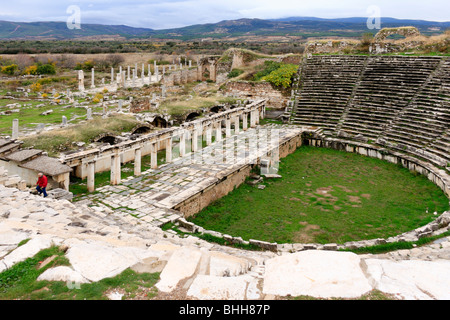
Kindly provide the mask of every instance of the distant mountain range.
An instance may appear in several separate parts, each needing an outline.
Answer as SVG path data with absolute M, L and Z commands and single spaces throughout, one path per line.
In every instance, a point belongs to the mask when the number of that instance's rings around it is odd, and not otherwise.
M 0 40 L 28 39 L 33 40 L 46 40 L 50 39 L 61 40 L 90 38 L 103 39 L 113 39 L 119 37 L 129 39 L 165 39 L 192 40 L 208 38 L 221 39 L 254 36 L 300 36 L 305 38 L 312 37 L 336 36 L 341 37 L 358 37 L 367 32 L 374 33 L 378 30 L 368 30 L 367 25 L 367 18 L 358 17 L 350 18 L 327 19 L 312 17 L 288 17 L 290 18 L 263 20 L 259 19 L 250 19 L 228 20 L 216 23 L 193 25 L 180 28 L 157 30 L 146 28 L 136 28 L 123 25 L 82 24 L 80 29 L 69 29 L 65 22 L 18 22 L 0 21 Z M 382 27 L 416 26 L 423 34 L 429 35 L 443 32 L 450 27 L 450 22 L 439 22 L 419 20 L 403 20 L 392 18 L 381 18 Z

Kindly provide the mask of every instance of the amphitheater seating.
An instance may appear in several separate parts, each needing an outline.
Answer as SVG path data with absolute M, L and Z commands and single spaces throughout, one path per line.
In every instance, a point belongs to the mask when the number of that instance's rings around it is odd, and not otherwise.
M 327 134 L 353 138 L 362 136 L 368 141 L 374 142 L 382 141 L 399 150 L 422 150 L 422 154 L 432 154 L 450 163 L 450 59 L 445 57 L 384 56 L 314 56 L 302 65 L 297 106 L 291 120 L 294 124 L 322 126 Z
M 352 100 L 347 114 L 342 125 L 342 130 L 351 134 L 361 134 L 370 139 L 377 139 L 380 134 L 387 129 L 389 125 L 396 117 L 409 103 L 413 98 L 415 94 L 428 78 L 433 70 L 437 67 L 439 60 L 434 58 L 392 57 L 375 56 L 370 58 L 360 84 L 357 89 L 356 93 Z
M 391 142 L 413 146 L 417 148 L 424 148 L 431 144 L 442 135 L 448 127 L 450 122 L 450 61 L 445 61 L 436 71 L 430 81 L 421 88 L 415 98 L 401 116 L 385 134 L 385 139 Z
M 303 67 L 301 73 L 301 82 L 300 91 L 301 93 L 296 106 L 297 112 L 293 121 L 295 124 L 308 125 L 317 125 L 329 128 L 334 130 L 340 119 L 340 115 L 344 110 L 352 94 L 355 85 L 364 67 L 364 63 L 367 58 L 362 56 L 313 56 Z

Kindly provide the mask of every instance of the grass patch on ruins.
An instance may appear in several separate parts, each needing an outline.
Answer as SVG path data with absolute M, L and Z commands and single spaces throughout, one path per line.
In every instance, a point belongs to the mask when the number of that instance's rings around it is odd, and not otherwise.
M 106 293 L 116 291 L 124 295 L 122 299 L 151 299 L 157 295 L 157 290 L 154 286 L 159 279 L 159 273 L 149 274 L 147 273 L 139 274 L 129 269 L 126 270 L 116 277 L 104 279 L 95 283 L 80 284 L 61 282 L 37 281 L 37 279 L 42 273 L 50 268 L 58 266 L 70 266 L 69 261 L 65 258 L 64 253 L 59 247 L 55 246 L 41 251 L 33 257 L 17 264 L 0 274 L 0 300 L 108 300 Z M 53 256 L 56 258 L 44 267 L 38 268 L 44 260 Z
M 281 161 L 279 172 L 283 179 L 265 179 L 263 184 L 267 187 L 263 190 L 244 184 L 196 215 L 191 221 L 206 229 L 241 237 L 245 240 L 253 239 L 281 243 L 341 243 L 394 236 L 414 229 L 427 224 L 436 219 L 435 212 L 440 214 L 449 208 L 449 201 L 440 189 L 425 177 L 401 167 L 381 160 L 329 149 L 304 146 Z
M 88 144 L 101 134 L 107 132 L 114 135 L 119 135 L 123 132 L 129 132 L 140 123 L 131 116 L 120 115 L 104 119 L 100 117 L 96 117 L 92 120 L 68 127 L 54 130 L 23 138 L 24 143 L 23 147 L 40 149 L 48 152 L 50 156 L 58 156 L 60 152 L 74 150 L 76 149 L 75 142 L 84 142 Z

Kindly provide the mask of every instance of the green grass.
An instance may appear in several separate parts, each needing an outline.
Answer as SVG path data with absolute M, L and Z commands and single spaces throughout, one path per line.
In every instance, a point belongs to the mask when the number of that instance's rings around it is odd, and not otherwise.
M 36 106 L 43 103 L 39 101 L 18 102 L 18 100 L 0 99 L 0 111 L 4 111 L 8 110 L 5 106 L 8 104 L 17 103 L 22 104 L 30 104 L 32 106 L 20 107 L 20 112 L 7 115 L 0 116 L 0 133 L 7 134 L 11 134 L 12 128 L 12 123 L 14 119 L 19 119 L 19 124 L 21 128 L 25 127 L 30 128 L 36 127 L 40 123 L 52 125 L 57 125 L 62 123 L 62 116 L 66 116 L 68 120 L 75 116 L 82 116 L 86 115 L 86 110 L 83 108 L 68 107 L 64 105 L 52 105 L 48 104 L 37 108 Z M 53 113 L 46 116 L 39 115 L 42 113 L 53 109 Z
M 157 295 L 157 290 L 154 286 L 159 278 L 159 273 L 149 274 L 147 273 L 139 274 L 129 269 L 126 270 L 116 277 L 104 279 L 96 283 L 80 284 L 80 286 L 70 286 L 64 282 L 37 281 L 38 276 L 49 268 L 62 265 L 69 265 L 69 261 L 64 256 L 64 252 L 57 247 L 53 247 L 48 249 L 43 250 L 33 257 L 17 264 L 4 272 L 0 273 L 0 300 L 11 300 L 15 299 L 22 300 L 107 300 L 105 293 L 111 290 L 120 290 L 124 295 L 124 299 L 134 299 L 137 295 L 150 299 Z M 54 255 L 57 257 L 54 260 L 42 269 L 37 269 L 43 260 Z
M 376 159 L 329 149 L 309 147 L 303 146 L 291 155 L 282 160 L 280 167 L 281 180 L 265 180 L 266 188 L 263 190 L 244 184 L 196 215 L 191 221 L 202 227 L 234 236 L 241 236 L 244 240 L 255 239 L 265 241 L 283 243 L 341 243 L 394 236 L 427 224 L 435 219 L 434 211 L 441 213 L 449 208 L 449 201 L 440 189 L 424 177 L 396 165 Z

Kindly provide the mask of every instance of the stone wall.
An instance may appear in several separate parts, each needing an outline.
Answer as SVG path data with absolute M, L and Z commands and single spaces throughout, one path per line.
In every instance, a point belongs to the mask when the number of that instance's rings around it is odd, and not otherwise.
M 266 108 L 284 109 L 287 105 L 290 100 L 290 96 L 286 93 L 276 89 L 268 82 L 262 82 L 232 81 L 227 82 L 222 89 L 225 95 L 234 96 L 241 98 L 254 100 L 263 99 L 267 100 Z
M 203 190 L 192 197 L 184 201 L 173 208 L 183 214 L 185 218 L 191 217 L 202 210 L 215 201 L 223 197 L 240 185 L 249 177 L 254 165 L 250 164 L 247 164 L 225 177 L 219 182 Z M 296 151 L 296 149 L 302 145 L 302 135 L 300 134 L 280 144 L 278 151 L 280 158 L 283 158 Z
M 26 181 L 21 178 L 20 176 L 16 175 L 9 175 L 7 170 L 2 166 L 0 166 L 0 185 L 11 188 L 16 188 L 20 190 L 25 190 L 26 188 Z
M 174 71 L 168 74 L 164 75 L 162 80 L 161 83 L 167 86 L 182 85 L 188 83 L 202 80 L 201 77 L 201 73 L 200 73 L 198 68 L 192 68 L 190 69 L 186 69 Z

